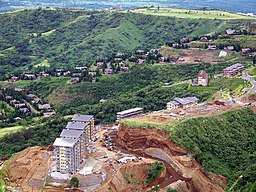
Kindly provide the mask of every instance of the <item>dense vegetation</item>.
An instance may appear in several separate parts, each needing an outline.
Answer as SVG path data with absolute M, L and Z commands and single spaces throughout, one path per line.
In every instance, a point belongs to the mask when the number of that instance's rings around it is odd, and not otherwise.
M 52 67 L 84 65 L 82 66 L 89 66 L 97 59 L 104 59 L 114 53 L 121 52 L 130 52 L 140 48 L 157 48 L 168 42 L 178 41 L 181 37 L 190 36 L 195 37 L 213 32 L 222 31 L 224 26 L 226 25 L 224 21 L 217 20 L 197 19 L 186 19 L 171 17 L 167 19 L 164 17 L 130 13 L 86 11 L 78 11 L 62 9 L 50 10 L 52 9 L 35 9 L 3 14 L 0 15 L 0 62 L 1 76 L 16 72 L 23 70 L 30 70 L 35 66 L 47 60 L 48 64 Z
M 10 156 L 14 153 L 18 152 L 28 147 L 33 146 L 43 146 L 52 144 L 54 141 L 59 135 L 63 128 L 67 122 L 67 120 L 63 118 L 56 116 L 55 117 L 47 119 L 43 119 L 39 121 L 35 122 L 34 126 L 27 129 L 25 128 L 15 133 L 6 135 L 7 136 L 1 137 L 0 138 L 0 158 L 2 158 L 6 156 Z
M 237 184 L 236 189 L 240 189 L 244 192 L 246 188 L 249 188 L 256 179 L 256 166 L 255 161 L 256 155 L 255 151 L 256 147 L 256 117 L 253 111 L 244 108 L 243 110 L 231 111 L 224 114 L 210 117 L 204 117 L 194 118 L 182 121 L 171 128 L 170 133 L 170 137 L 173 141 L 191 151 L 207 170 L 213 172 L 223 175 L 231 179 L 233 183 L 241 174 L 243 176 L 242 180 Z
M 7 102 L 3 101 L 0 100 L 0 120 L 7 119 L 13 116 L 14 116 L 14 111 L 15 111 Z

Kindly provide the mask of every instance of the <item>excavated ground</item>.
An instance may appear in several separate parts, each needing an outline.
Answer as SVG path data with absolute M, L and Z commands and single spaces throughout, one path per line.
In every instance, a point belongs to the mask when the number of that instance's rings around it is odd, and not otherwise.
M 115 142 L 117 148 L 126 153 L 133 154 L 137 156 L 141 156 L 163 161 L 166 167 L 166 173 L 164 178 L 159 184 L 161 189 L 166 189 L 169 185 L 179 181 L 185 181 L 187 189 L 191 192 L 203 192 L 207 191 L 216 192 L 224 192 L 224 189 L 223 189 L 227 182 L 226 178 L 212 174 L 206 173 L 200 165 L 194 159 L 190 157 L 185 157 L 189 152 L 181 148 L 169 140 L 168 136 L 166 134 L 159 130 L 147 128 L 148 129 L 138 128 L 130 128 L 123 126 L 121 126 L 118 132 L 118 136 Z
M 45 178 L 48 172 L 51 155 L 52 149 L 48 147 L 41 147 L 35 146 L 37 147 L 29 147 L 24 150 L 17 155 L 17 156 L 4 166 L 4 172 L 9 169 L 10 171 L 10 178 L 11 184 L 12 186 L 20 188 L 21 191 L 41 191 L 42 188 L 44 188 L 45 182 Z

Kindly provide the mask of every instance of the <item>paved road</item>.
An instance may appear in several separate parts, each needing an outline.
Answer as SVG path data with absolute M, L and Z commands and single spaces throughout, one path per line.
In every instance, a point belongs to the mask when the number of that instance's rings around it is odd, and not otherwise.
M 188 83 L 192 83 L 192 80 L 187 80 L 183 81 L 169 85 L 161 86 L 164 87 L 171 87 L 179 85 Z
M 248 81 L 252 83 L 253 84 L 252 88 L 247 92 L 251 93 L 255 93 L 256 91 L 256 81 L 254 80 L 255 76 L 251 76 L 247 73 L 251 70 L 253 69 L 247 69 L 243 71 L 243 74 L 240 78 Z

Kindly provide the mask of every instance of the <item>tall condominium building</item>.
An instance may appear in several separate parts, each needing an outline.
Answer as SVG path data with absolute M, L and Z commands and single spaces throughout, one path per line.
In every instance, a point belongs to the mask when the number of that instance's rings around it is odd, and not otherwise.
M 55 149 L 56 168 L 57 172 L 72 174 L 75 174 L 80 168 L 81 163 L 87 158 L 87 147 L 91 139 L 92 135 L 92 131 L 94 128 L 94 120 L 93 116 L 85 115 L 74 115 L 72 121 L 68 123 L 62 131 L 60 135 L 61 138 L 56 138 L 56 139 L 53 145 Z
M 89 140 L 92 140 L 94 127 L 94 117 L 91 115 L 85 115 L 75 114 L 74 116 L 73 114 L 72 122 L 83 123 L 88 123 L 89 127 L 88 132 Z
M 72 139 L 60 138 L 56 138 L 56 139 L 53 145 L 55 149 L 56 166 L 57 172 L 64 173 L 75 174 L 80 168 L 80 144 L 78 139 Z

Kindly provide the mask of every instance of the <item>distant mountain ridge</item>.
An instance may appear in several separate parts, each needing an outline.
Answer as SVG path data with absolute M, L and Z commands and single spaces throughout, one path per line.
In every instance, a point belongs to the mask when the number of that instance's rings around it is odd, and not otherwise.
M 0 12 L 9 11 L 15 9 L 23 8 L 40 7 L 38 6 L 45 7 L 47 6 L 52 7 L 75 8 L 98 9 L 104 9 L 114 7 L 120 7 L 124 9 L 128 9 L 137 7 L 150 6 L 174 7 L 177 8 L 198 9 L 203 8 L 214 9 L 218 9 L 225 10 L 233 12 L 250 13 L 256 14 L 256 0 L 227 0 L 223 1 L 219 0 L 184 0 L 186 1 L 180 0 L 160 0 L 156 1 L 152 0 L 147 1 L 141 0 L 125 0 L 115 1 L 93 0 L 76 0 L 71 1 L 67 0 L 14 0 L 10 1 L 4 0 L 0 0 Z

